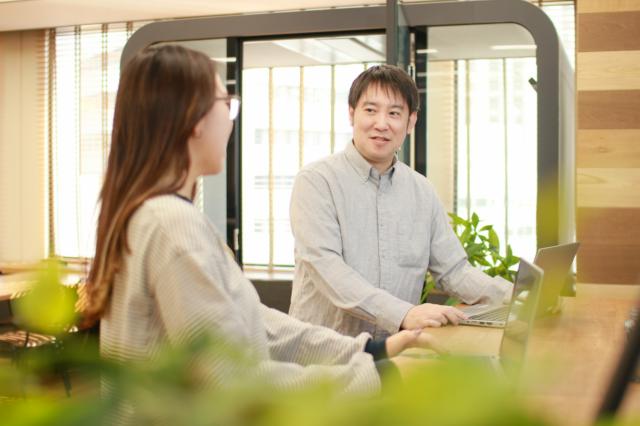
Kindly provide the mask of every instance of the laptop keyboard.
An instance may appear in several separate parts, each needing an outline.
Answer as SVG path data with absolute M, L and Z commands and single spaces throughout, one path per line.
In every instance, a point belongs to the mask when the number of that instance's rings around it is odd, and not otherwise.
M 473 315 L 469 318 L 476 320 L 502 321 L 506 321 L 509 313 L 509 306 L 504 306 L 488 312 Z

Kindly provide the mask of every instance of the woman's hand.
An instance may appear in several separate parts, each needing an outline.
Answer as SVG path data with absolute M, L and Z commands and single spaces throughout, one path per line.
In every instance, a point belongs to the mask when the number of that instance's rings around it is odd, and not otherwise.
M 441 354 L 448 352 L 442 345 L 438 343 L 435 337 L 419 328 L 418 329 L 408 330 L 403 330 L 387 338 L 385 347 L 389 358 L 391 358 L 396 356 L 406 349 L 413 348 L 418 348 L 429 349 Z

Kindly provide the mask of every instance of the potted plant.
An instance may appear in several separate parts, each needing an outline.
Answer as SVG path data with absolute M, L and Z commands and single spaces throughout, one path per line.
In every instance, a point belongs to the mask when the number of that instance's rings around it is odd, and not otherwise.
M 490 276 L 500 276 L 511 282 L 515 282 L 516 270 L 511 268 L 519 263 L 519 258 L 513 255 L 510 244 L 506 246 L 506 252 L 504 256 L 500 253 L 500 243 L 499 238 L 492 225 L 485 225 L 480 227 L 480 219 L 474 211 L 469 219 L 465 219 L 453 213 L 448 213 L 454 230 L 467 254 L 469 263 L 473 266 L 478 267 Z M 427 272 L 421 300 L 422 304 L 436 285 L 432 276 Z M 445 304 L 454 304 L 459 303 L 455 298 L 449 298 Z

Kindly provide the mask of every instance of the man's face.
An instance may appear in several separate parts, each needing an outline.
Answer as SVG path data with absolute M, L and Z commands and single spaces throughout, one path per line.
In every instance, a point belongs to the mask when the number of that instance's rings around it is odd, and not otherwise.
M 374 167 L 381 173 L 387 170 L 391 165 L 395 153 L 401 146 L 405 138 L 414 128 L 417 117 L 416 112 L 410 114 L 408 106 L 402 96 L 378 85 L 370 85 L 359 99 L 355 108 L 349 108 L 350 120 L 353 127 L 353 138 L 355 146 L 361 155 Z

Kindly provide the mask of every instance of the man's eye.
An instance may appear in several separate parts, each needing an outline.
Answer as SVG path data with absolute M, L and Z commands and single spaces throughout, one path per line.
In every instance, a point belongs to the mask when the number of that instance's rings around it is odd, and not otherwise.
M 370 108 L 365 108 L 365 111 L 369 113 L 371 113 L 375 112 L 374 109 Z

